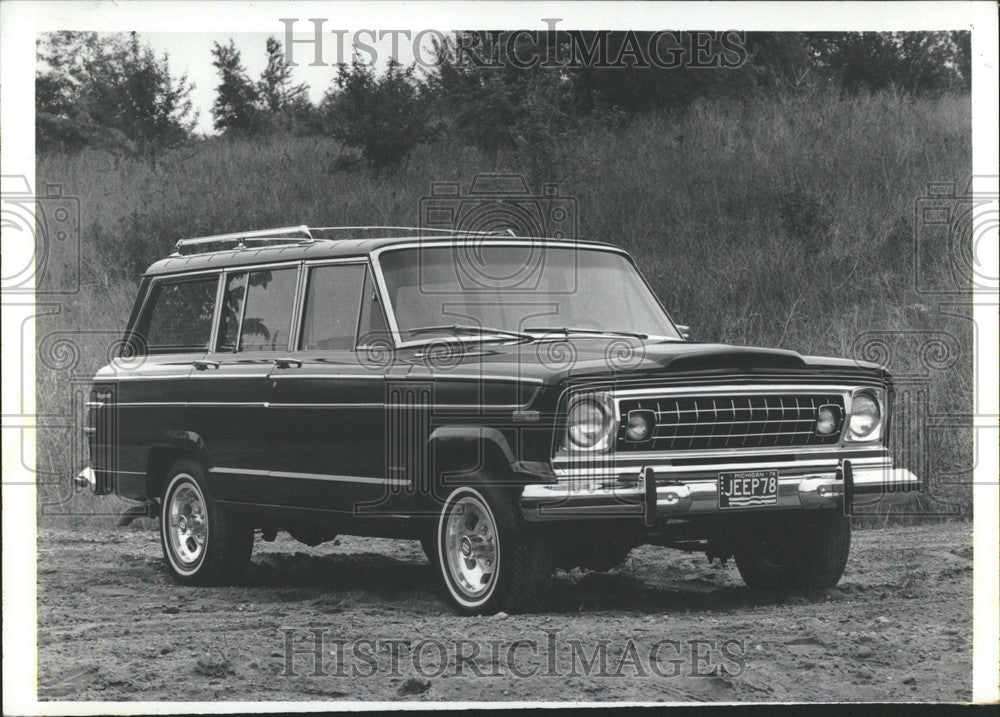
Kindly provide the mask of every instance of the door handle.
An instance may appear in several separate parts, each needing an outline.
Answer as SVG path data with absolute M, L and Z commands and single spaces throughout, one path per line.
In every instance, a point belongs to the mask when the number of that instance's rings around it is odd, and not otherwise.
M 192 362 L 192 364 L 196 370 L 218 369 L 220 367 L 220 363 L 216 361 L 208 360 L 196 360 Z
M 303 362 L 298 359 L 286 357 L 282 358 L 278 358 L 274 359 L 274 363 L 277 368 L 300 368 Z

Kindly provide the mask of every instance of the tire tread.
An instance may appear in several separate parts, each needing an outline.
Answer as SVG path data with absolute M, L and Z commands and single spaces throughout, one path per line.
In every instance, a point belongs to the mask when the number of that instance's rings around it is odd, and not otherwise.
M 764 563 L 759 548 L 760 534 L 751 533 L 735 554 L 736 564 L 745 584 L 752 588 L 778 590 L 812 590 L 832 588 L 839 582 L 847 563 L 851 542 L 851 527 L 850 518 L 829 510 L 816 518 L 815 524 L 807 527 L 785 526 L 785 530 L 793 536 L 795 548 L 787 553 L 785 565 L 775 566 Z

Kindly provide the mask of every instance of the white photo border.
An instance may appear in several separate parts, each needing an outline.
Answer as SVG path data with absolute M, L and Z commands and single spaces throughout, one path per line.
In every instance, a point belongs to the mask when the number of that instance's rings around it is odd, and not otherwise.
M 994 2 L 442 2 L 260 2 L 158 1 L 150 2 L 9 0 L 0 4 L 2 173 L 23 175 L 35 186 L 34 103 L 35 38 L 42 32 L 60 30 L 164 32 L 284 32 L 279 18 L 335 17 L 338 29 L 379 28 L 544 28 L 543 18 L 562 18 L 561 27 L 597 30 L 645 29 L 779 31 L 972 31 L 973 176 L 994 178 L 985 190 L 997 193 L 998 141 L 998 18 Z M 3 668 L 3 712 L 18 714 L 105 714 L 198 712 L 202 713 L 398 709 L 456 709 L 484 705 L 480 703 L 426 702 L 37 702 L 36 507 L 32 473 L 19 461 L 20 451 L 34 446 L 33 423 L 17 423 L 16 415 L 33 413 L 35 396 L 21 395 L 21 386 L 34 386 L 32 299 L 30 295 L 3 301 L 2 342 L 3 376 Z M 975 397 L 974 558 L 973 700 L 984 703 L 1000 699 L 997 677 L 1000 664 L 1000 550 L 1000 510 L 998 408 L 998 297 L 977 294 L 973 311 L 978 333 Z M 8 265 L 29 266 L 33 247 L 8 235 L 2 238 L 2 254 Z M 554 703 L 503 703 L 510 708 Z M 986 248 L 996 260 L 997 241 Z

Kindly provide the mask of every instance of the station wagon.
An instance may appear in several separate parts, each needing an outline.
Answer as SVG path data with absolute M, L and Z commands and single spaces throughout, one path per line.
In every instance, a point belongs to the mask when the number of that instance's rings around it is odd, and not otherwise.
M 345 534 L 419 540 L 454 609 L 465 615 L 536 609 L 556 568 L 608 569 L 622 563 L 635 546 L 649 544 L 732 559 L 749 587 L 772 589 L 825 588 L 838 583 L 849 557 L 852 509 L 860 503 L 904 501 L 920 484 L 910 471 L 894 466 L 888 448 L 893 396 L 891 377 L 878 365 L 780 350 L 697 341 L 669 315 L 626 251 L 608 244 L 488 233 L 385 227 L 295 227 L 181 240 L 174 253 L 150 266 L 142 278 L 121 354 L 96 374 L 85 420 L 91 463 L 74 479 L 79 488 L 132 500 L 159 523 L 166 566 L 181 584 L 211 585 L 238 581 L 250 563 L 256 533 L 269 542 L 280 530 L 311 546 Z

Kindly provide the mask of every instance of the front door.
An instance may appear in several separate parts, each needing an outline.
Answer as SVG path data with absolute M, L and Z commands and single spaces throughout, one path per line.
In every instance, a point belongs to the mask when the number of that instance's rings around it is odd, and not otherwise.
M 366 263 L 355 260 L 307 266 L 296 350 L 271 371 L 270 415 L 279 446 L 274 455 L 272 477 L 280 504 L 292 507 L 341 511 L 356 514 L 360 505 L 376 503 L 387 493 L 390 481 L 386 478 L 384 442 L 385 424 L 384 395 L 387 364 L 392 355 L 384 320 Z

